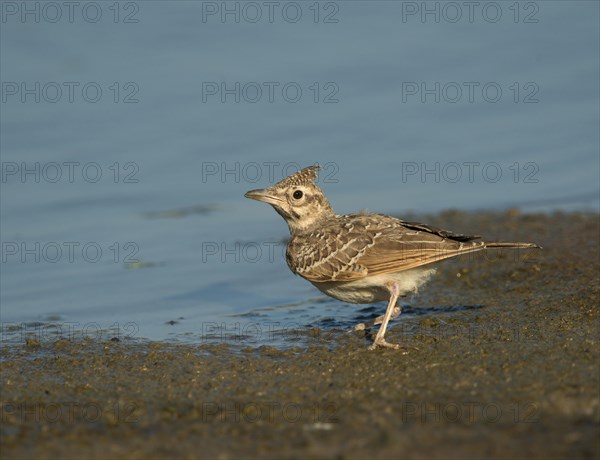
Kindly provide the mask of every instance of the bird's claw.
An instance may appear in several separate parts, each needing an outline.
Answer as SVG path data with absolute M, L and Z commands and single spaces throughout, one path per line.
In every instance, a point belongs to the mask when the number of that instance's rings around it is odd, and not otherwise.
M 399 350 L 397 349 L 402 349 L 406 354 L 410 350 L 419 350 L 417 347 L 398 344 L 390 343 L 383 339 L 379 339 L 381 340 L 376 340 L 373 344 L 368 347 L 369 350 L 374 350 L 378 348 L 389 348 Z

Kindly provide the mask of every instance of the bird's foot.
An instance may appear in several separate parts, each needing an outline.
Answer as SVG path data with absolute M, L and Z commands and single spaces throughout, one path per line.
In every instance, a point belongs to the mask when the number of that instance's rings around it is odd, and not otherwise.
M 378 340 L 376 339 L 373 344 L 369 346 L 368 350 L 374 350 L 378 348 L 389 348 L 393 349 L 402 350 L 406 353 L 410 350 L 419 350 L 417 347 L 398 344 L 391 343 L 387 342 L 384 338 Z
M 365 323 L 360 323 L 356 325 L 350 330 L 347 332 L 351 332 L 362 331 L 366 329 L 366 328 L 381 324 L 385 315 L 382 315 L 377 317 L 372 320 Z M 393 311 L 389 319 L 392 320 L 396 318 L 400 315 L 401 311 L 400 307 L 396 306 Z

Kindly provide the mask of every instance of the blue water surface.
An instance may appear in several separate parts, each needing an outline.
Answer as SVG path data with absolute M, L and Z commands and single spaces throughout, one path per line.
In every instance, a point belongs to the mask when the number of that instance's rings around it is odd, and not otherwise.
M 599 211 L 599 2 L 592 1 L 485 2 L 473 10 L 455 2 L 340 1 L 336 2 L 278 2 L 271 6 L 258 2 L 139 1 L 81 3 L 72 10 L 62 2 L 2 2 L 0 65 L 2 88 L 0 151 L 2 160 L 1 205 L 1 320 L 5 326 L 54 324 L 58 329 L 99 331 L 115 328 L 135 337 L 198 341 L 224 328 L 240 334 L 280 327 L 321 325 L 329 317 L 350 324 L 357 313 L 341 303 L 324 298 L 309 284 L 289 272 L 282 255 L 288 228 L 270 207 L 242 198 L 246 190 L 266 186 L 303 166 L 318 163 L 324 167 L 319 182 L 338 213 L 367 210 L 395 213 L 518 208 L 526 212 Z

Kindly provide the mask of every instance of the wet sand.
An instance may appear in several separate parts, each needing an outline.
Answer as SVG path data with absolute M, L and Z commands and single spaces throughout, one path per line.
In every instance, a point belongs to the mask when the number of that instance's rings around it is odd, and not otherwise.
M 186 345 L 138 341 L 50 340 L 1 347 L 1 458 L 119 458 L 128 459 L 169 458 L 261 458 L 414 459 L 514 458 L 600 458 L 600 443 L 599 216 L 595 214 L 522 214 L 511 211 L 503 213 L 471 213 L 449 212 L 417 219 L 451 230 L 485 235 L 487 240 L 536 241 L 544 250 L 481 256 L 439 264 L 438 274 L 410 304 L 430 309 L 430 314 L 397 319 L 387 334 L 388 341 L 406 344 L 419 349 L 367 351 L 371 334 L 319 329 L 300 331 L 286 348 L 263 347 L 238 347 L 229 343 Z

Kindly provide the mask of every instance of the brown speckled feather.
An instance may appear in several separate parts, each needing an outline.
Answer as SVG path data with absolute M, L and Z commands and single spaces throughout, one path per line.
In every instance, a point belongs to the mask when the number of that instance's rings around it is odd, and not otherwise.
M 415 223 L 407 223 L 395 218 L 378 214 L 355 214 L 337 216 L 317 230 L 294 235 L 289 243 L 286 258 L 289 266 L 295 273 L 312 282 L 341 281 L 357 280 L 368 276 L 403 271 L 468 252 L 476 251 L 485 248 L 485 243 L 472 241 L 478 237 L 457 234 Z

